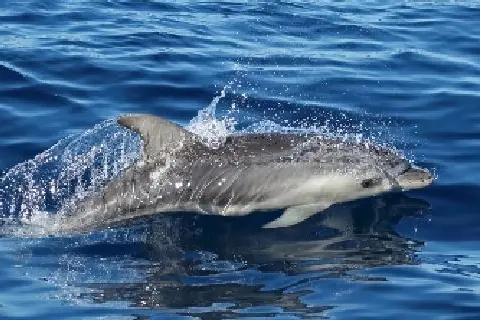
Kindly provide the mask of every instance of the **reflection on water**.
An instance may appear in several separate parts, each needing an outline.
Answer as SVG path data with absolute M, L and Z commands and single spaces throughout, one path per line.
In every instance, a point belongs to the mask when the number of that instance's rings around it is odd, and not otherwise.
M 333 306 L 308 304 L 303 298 L 310 293 L 322 290 L 321 282 L 338 282 L 339 287 L 350 281 L 384 281 L 388 279 L 360 274 L 355 271 L 386 265 L 415 264 L 415 251 L 423 247 L 419 241 L 404 238 L 393 229 L 404 216 L 417 215 L 430 206 L 427 202 L 400 194 L 389 194 L 383 196 L 335 206 L 294 227 L 277 229 L 261 229 L 262 225 L 278 216 L 282 212 L 257 213 L 244 217 L 203 216 L 194 214 L 164 214 L 128 222 L 128 228 L 122 226 L 103 232 L 60 238 L 29 239 L 22 252 L 23 259 L 30 259 L 30 274 L 66 289 L 65 295 L 74 302 L 87 300 L 99 303 L 124 302 L 134 306 L 150 308 L 163 312 L 192 315 L 197 314 L 210 319 L 232 317 L 241 313 L 253 313 L 257 316 L 266 316 L 280 313 L 299 314 L 318 314 Z M 339 292 L 323 292 L 331 296 Z

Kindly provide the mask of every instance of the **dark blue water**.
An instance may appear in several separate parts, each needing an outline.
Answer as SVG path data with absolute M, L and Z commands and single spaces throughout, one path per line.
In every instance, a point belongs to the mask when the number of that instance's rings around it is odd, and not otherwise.
M 51 167 L 68 149 L 77 156 L 121 137 L 135 147 L 134 136 L 113 136 L 109 122 L 92 131 L 85 131 L 122 113 L 153 113 L 185 125 L 224 91 L 214 113 L 220 120 L 235 119 L 235 131 L 284 127 L 322 127 L 339 134 L 371 139 L 399 148 L 417 163 L 436 171 L 438 178 L 430 188 L 404 194 L 391 194 L 335 206 L 294 227 L 275 230 L 261 229 L 262 224 L 276 217 L 276 212 L 233 218 L 183 214 L 156 216 L 128 222 L 111 229 L 66 236 L 40 236 L 32 232 L 21 236 L 6 227 L 0 240 L 0 319 L 223 319 L 228 318 L 335 319 L 479 319 L 480 311 L 480 6 L 477 1 L 401 1 L 379 2 L 252 1 L 226 2 L 95 0 L 67 1 L 2 1 L 0 8 L 0 169 L 21 180 L 19 189 L 0 189 L 2 197 L 34 196 L 32 172 L 68 179 L 78 166 L 79 157 L 71 156 L 64 166 Z M 26 208 L 2 208 L 4 217 L 26 213 L 25 220 L 42 219 L 34 198 Z M 56 148 L 43 152 L 67 136 Z

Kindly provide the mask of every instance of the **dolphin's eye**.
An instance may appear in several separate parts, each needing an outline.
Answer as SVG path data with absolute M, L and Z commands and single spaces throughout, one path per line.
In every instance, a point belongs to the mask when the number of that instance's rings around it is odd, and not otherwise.
M 371 179 L 366 179 L 361 182 L 361 184 L 363 188 L 371 188 L 379 184 L 380 184 L 381 180 L 378 178 L 369 178 Z

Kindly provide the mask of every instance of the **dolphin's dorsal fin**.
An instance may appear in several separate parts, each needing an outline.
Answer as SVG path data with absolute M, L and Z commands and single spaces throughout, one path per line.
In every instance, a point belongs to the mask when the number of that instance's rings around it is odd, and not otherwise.
M 147 160 L 173 153 L 183 147 L 185 143 L 190 142 L 195 140 L 195 135 L 176 124 L 164 118 L 151 115 L 132 115 L 118 118 L 117 123 L 122 126 L 140 134 L 144 144 L 144 156 Z

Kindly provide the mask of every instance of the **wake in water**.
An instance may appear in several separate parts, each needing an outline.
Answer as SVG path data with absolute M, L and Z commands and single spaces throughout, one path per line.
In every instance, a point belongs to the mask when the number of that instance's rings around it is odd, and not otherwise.
M 116 120 L 108 120 L 79 135 L 66 138 L 35 157 L 8 170 L 0 179 L 0 212 L 3 222 L 2 234 L 33 235 L 55 232 L 58 223 L 62 223 L 62 217 L 74 211 L 83 200 L 100 189 L 107 183 L 133 164 L 141 157 L 141 141 L 138 135 L 116 124 Z M 199 112 L 185 128 L 201 137 L 201 141 L 209 147 L 215 149 L 222 146 L 228 136 L 233 134 L 279 132 L 306 132 L 338 137 L 344 140 L 352 140 L 358 143 L 369 143 L 362 133 L 363 127 L 361 121 L 358 127 L 351 125 L 349 131 L 335 123 L 331 117 L 321 125 L 300 123 L 291 124 L 287 122 L 279 123 L 265 118 L 236 129 L 239 117 L 237 104 L 232 103 L 224 116 L 217 116 L 217 106 L 226 96 L 229 85 L 214 98 L 210 104 Z M 247 97 L 243 94 L 242 99 Z
M 139 137 L 130 131 L 118 127 L 113 120 L 108 120 L 77 136 L 71 136 L 60 141 L 49 149 L 36 156 L 35 158 L 19 164 L 7 171 L 0 179 L 0 211 L 4 224 L 3 232 L 22 233 L 21 225 L 40 225 L 53 215 L 67 213 L 71 207 L 102 187 L 105 183 L 113 178 L 136 161 L 139 157 L 140 143 Z

